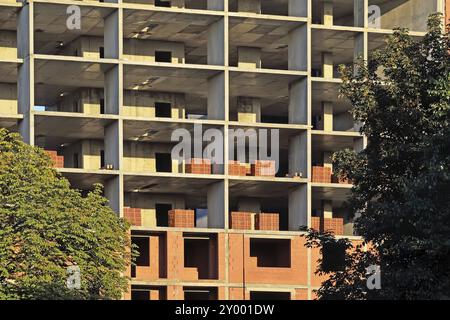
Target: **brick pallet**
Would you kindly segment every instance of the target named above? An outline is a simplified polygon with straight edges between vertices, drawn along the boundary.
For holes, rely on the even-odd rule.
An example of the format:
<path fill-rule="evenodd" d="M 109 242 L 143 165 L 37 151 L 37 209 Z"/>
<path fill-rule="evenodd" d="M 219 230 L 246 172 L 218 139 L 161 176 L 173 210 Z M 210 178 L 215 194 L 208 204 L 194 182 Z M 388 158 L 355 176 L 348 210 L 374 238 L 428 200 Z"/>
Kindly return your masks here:
<path fill-rule="evenodd" d="M 195 226 L 195 214 L 194 210 L 193 210 L 174 209 L 176 210 L 171 210 L 168 212 L 169 218 L 169 227 L 186 228 L 194 228 Z"/>
<path fill-rule="evenodd" d="M 64 168 L 64 156 L 58 156 L 57 152 L 55 151 L 49 150 L 45 150 L 45 152 L 51 159 L 53 163 L 53 167 L 56 168 Z"/>
<path fill-rule="evenodd" d="M 332 181 L 332 172 L 331 168 L 327 167 L 317 166 L 313 166 L 312 169 L 312 182 L 325 183 L 331 183 Z"/>
<path fill-rule="evenodd" d="M 143 211 L 139 208 L 136 208 L 124 207 L 124 217 L 131 225 L 136 226 L 141 226 L 142 224 L 142 215 L 141 211 Z"/>
<path fill-rule="evenodd" d="M 255 229 L 258 230 L 273 230 L 278 231 L 279 229 L 279 214 L 277 213 L 260 213 L 255 215 Z"/>
<path fill-rule="evenodd" d="M 188 160 L 185 169 L 186 173 L 197 174 L 211 174 L 212 172 L 211 160 L 209 159 L 200 159 L 195 158 Z"/>
<path fill-rule="evenodd" d="M 275 161 L 269 160 L 256 160 L 254 164 L 251 165 L 251 175 L 254 176 L 263 176 L 274 177 L 276 174 L 275 165 Z"/>
<path fill-rule="evenodd" d="M 241 164 L 240 161 L 229 161 L 228 168 L 228 173 L 229 175 L 238 176 L 246 176 L 247 174 L 247 169 L 245 164 Z"/>
<path fill-rule="evenodd" d="M 236 229 L 251 230 L 252 228 L 252 214 L 254 213 L 246 212 L 231 212 L 231 217 L 230 221 L 231 229 Z"/>

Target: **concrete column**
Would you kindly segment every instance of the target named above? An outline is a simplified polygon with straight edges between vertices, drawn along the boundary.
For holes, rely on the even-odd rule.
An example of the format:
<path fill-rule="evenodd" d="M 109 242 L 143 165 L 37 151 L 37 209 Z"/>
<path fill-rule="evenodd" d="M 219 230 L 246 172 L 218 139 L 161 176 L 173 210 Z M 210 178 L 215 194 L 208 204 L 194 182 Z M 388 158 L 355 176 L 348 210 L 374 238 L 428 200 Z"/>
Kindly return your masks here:
<path fill-rule="evenodd" d="M 122 135 L 122 120 L 118 120 L 105 127 L 105 138 L 104 140 L 105 164 L 112 164 L 115 170 L 119 170 L 121 167 L 121 163 L 123 145 L 122 140 L 123 140 Z"/>
<path fill-rule="evenodd" d="M 310 193 L 310 187 L 306 184 L 305 184 L 289 191 L 289 231 L 298 231 L 301 226 L 309 226 L 308 216 L 309 208 L 310 207 L 308 194 Z"/>
<path fill-rule="evenodd" d="M 333 9 L 333 1 L 325 0 L 323 4 L 323 24 L 326 26 L 333 26 L 334 22 L 333 21 L 333 14 L 334 16 Z"/>
<path fill-rule="evenodd" d="M 328 219 L 329 218 L 333 218 L 333 214 L 332 201 L 328 200 L 322 200 L 322 203 L 323 217 Z"/>
<path fill-rule="evenodd" d="M 261 122 L 261 100 L 258 98 L 242 97 L 238 97 L 238 122 L 248 122 L 252 123 Z"/>
<path fill-rule="evenodd" d="M 208 65 L 224 65 L 225 61 L 225 48 L 224 27 L 224 18 L 212 24 L 209 28 L 208 32 L 207 55 L 207 61 Z"/>
<path fill-rule="evenodd" d="M 308 46 L 306 45 L 308 40 L 308 29 L 306 24 L 305 24 L 289 32 L 288 57 L 288 64 L 290 70 L 294 70 L 307 71 L 308 65 L 308 53 L 307 55 Z"/>
<path fill-rule="evenodd" d="M 334 70 L 333 57 L 332 53 L 327 52 L 323 52 L 322 55 L 323 76 L 323 77 L 329 79 L 330 79 L 334 77 Z"/>
<path fill-rule="evenodd" d="M 104 57 L 112 59 L 118 59 L 122 50 L 120 48 L 122 41 L 120 41 L 122 36 L 121 34 L 120 19 L 120 9 L 117 9 L 112 13 L 104 19 Z"/>
<path fill-rule="evenodd" d="M 323 126 L 323 130 L 326 131 L 333 131 L 333 104 L 330 102 L 322 102 L 322 106 Z"/>
<path fill-rule="evenodd" d="M 23 63 L 18 68 L 17 92 L 18 104 L 18 112 L 23 115 L 24 118 L 19 122 L 19 132 L 25 142 L 31 145 L 34 145 L 34 117 L 31 111 L 34 104 L 34 60 L 31 56 L 33 52 L 34 41 L 33 30 L 33 3 L 26 3 L 22 8 L 18 14 L 17 25 L 17 37 L 18 57 L 23 59 Z"/>
<path fill-rule="evenodd" d="M 289 16 L 302 17 L 307 17 L 308 15 L 308 0 L 289 0 Z"/>
<path fill-rule="evenodd" d="M 208 88 L 207 109 L 207 113 L 208 119 L 221 120 L 225 120 L 225 86 L 227 85 L 225 82 L 225 74 L 222 72 L 208 79 Z"/>
<path fill-rule="evenodd" d="M 354 61 L 356 62 L 358 59 L 363 58 L 364 58 L 364 50 L 365 52 L 364 45 L 364 33 L 360 33 L 355 36 L 354 45 Z"/>
<path fill-rule="evenodd" d="M 357 27 L 364 27 L 365 13 L 364 15 L 365 9 L 365 1 L 363 0 L 354 0 L 354 26 Z"/>
<path fill-rule="evenodd" d="M 308 120 L 308 81 L 306 78 L 301 80 L 294 82 L 289 85 L 289 123 L 294 124 L 307 124 Z"/>
<path fill-rule="evenodd" d="M 260 14 L 261 12 L 261 0 L 239 0 L 238 3 L 238 12 L 245 12 L 256 13 Z"/>
<path fill-rule="evenodd" d="M 121 176 L 116 176 L 106 181 L 105 186 L 105 196 L 109 201 L 109 206 L 120 216 L 122 216 L 123 198 L 122 180 L 123 180 Z"/>
<path fill-rule="evenodd" d="M 207 0 L 207 9 L 210 10 L 223 11 L 224 9 L 224 0 Z"/>
<path fill-rule="evenodd" d="M 293 176 L 296 172 L 304 178 L 308 177 L 307 176 L 308 164 L 308 136 L 306 131 L 302 133 L 290 138 L 289 143 L 289 153 L 288 157 L 289 165 L 288 163 L 289 169 L 289 174 Z"/>
<path fill-rule="evenodd" d="M 367 138 L 366 136 L 362 136 L 364 137 L 356 138 L 354 140 L 353 147 L 355 152 L 360 152 L 366 148 L 367 144 Z"/>
<path fill-rule="evenodd" d="M 225 224 L 225 210 L 224 206 L 225 192 L 225 188 L 224 181 L 220 181 L 215 183 L 210 184 L 207 189 L 207 198 L 208 220 L 208 228 L 224 228 Z"/>
<path fill-rule="evenodd" d="M 260 48 L 248 47 L 239 47 L 237 48 L 238 52 L 238 67 L 241 68 L 260 68 L 262 67 L 261 62 L 261 50 Z"/>
<path fill-rule="evenodd" d="M 113 114 L 118 115 L 120 110 L 121 98 L 123 94 L 122 89 L 122 74 L 121 69 L 123 68 L 122 65 L 117 65 L 105 72 L 105 85 L 104 90 L 105 90 L 104 94 L 105 100 L 105 114 Z"/>

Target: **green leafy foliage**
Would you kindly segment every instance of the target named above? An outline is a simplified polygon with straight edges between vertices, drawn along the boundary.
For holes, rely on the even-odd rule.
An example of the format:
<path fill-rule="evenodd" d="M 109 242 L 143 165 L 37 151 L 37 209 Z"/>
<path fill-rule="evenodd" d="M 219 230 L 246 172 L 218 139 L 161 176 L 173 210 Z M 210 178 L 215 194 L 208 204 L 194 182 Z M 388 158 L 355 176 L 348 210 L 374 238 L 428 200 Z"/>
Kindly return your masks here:
<path fill-rule="evenodd" d="M 362 246 L 348 250 L 344 271 L 331 272 L 317 271 L 331 276 L 318 291 L 319 298 L 326 299 L 450 299 L 450 114 L 450 77 L 449 36 L 442 31 L 442 15 L 430 16 L 427 35 L 419 41 L 408 34 L 406 29 L 397 29 L 386 41 L 386 46 L 383 50 L 375 52 L 368 61 L 360 61 L 353 68 L 341 67 L 343 83 L 341 93 L 350 100 L 353 106 L 352 113 L 355 120 L 362 123 L 361 131 L 368 139 L 367 149 L 358 153 L 348 150 L 336 153 L 333 158 L 336 171 L 353 180 L 354 186 L 347 206 L 355 218 L 355 230 L 370 247 L 366 252 Z M 371 265 L 379 265 L 381 269 L 382 290 L 368 290 L 366 283 L 366 268 Z M 309 233 L 308 246 L 322 247 L 322 241 L 334 243 L 340 241 L 333 236 Z"/>
<path fill-rule="evenodd" d="M 118 217 L 108 206 L 107 200 L 103 196 L 102 185 L 96 185 L 93 191 L 83 197 L 78 190 L 71 189 L 68 181 L 60 176 L 52 167 L 51 160 L 42 149 L 25 144 L 17 134 L 0 129 L 0 299 L 119 299 L 128 285 L 128 280 L 123 274 L 130 260 L 131 249 L 127 223 Z M 81 289 L 69 289 L 66 284 L 68 276 L 67 266 L 79 266 L 81 273 Z"/>

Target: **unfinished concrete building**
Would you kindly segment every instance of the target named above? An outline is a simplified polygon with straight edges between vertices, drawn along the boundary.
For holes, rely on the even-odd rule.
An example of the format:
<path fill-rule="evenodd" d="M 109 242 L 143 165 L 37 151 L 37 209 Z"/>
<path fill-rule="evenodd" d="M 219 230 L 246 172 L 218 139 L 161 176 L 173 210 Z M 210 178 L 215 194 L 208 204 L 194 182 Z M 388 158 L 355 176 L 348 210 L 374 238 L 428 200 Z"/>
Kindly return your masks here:
<path fill-rule="evenodd" d="M 427 15 L 445 11 L 445 0 L 118 0 L 92 1 L 34 0 L 0 0 L 0 126 L 21 134 L 26 142 L 44 148 L 55 162 L 55 166 L 77 189 L 90 190 L 94 183 L 102 183 L 113 210 L 132 223 L 132 241 L 139 246 L 140 256 L 128 272 L 132 282 L 126 299 L 314 299 L 313 291 L 324 280 L 314 274 L 320 253 L 305 247 L 299 228 L 304 225 L 321 230 L 333 230 L 337 235 L 359 240 L 343 205 L 352 183 L 334 174 L 330 158 L 333 152 L 346 148 L 363 149 L 366 142 L 349 114 L 350 103 L 338 97 L 339 79 L 338 64 L 351 64 L 360 57 L 367 60 L 370 51 L 384 47 L 383 38 L 397 26 L 409 28 L 415 37 L 424 36 Z M 222 165 L 212 163 L 210 159 L 176 160 L 170 155 L 175 143 L 171 139 L 172 132 L 180 127 L 192 133 L 196 125 L 224 133 L 223 152 L 226 156 Z M 258 159 L 251 163 L 228 156 L 233 144 L 227 133 L 237 129 L 278 129 L 280 144 L 277 171 L 270 160 Z"/>

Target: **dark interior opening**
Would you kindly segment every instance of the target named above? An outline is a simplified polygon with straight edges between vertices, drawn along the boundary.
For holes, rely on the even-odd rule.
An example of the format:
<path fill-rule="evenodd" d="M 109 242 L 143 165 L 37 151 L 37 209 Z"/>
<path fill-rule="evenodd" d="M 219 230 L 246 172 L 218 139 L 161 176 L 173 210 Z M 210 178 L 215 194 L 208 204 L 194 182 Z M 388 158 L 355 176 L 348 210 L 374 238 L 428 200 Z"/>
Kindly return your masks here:
<path fill-rule="evenodd" d="M 158 62 L 171 63 L 172 61 L 172 52 L 168 51 L 155 51 L 155 61 Z M 169 5 L 170 7 L 170 2 Z"/>
<path fill-rule="evenodd" d="M 161 204 L 157 203 L 155 206 L 156 214 L 157 226 L 160 227 L 168 227 L 168 212 L 173 209 L 171 204 Z"/>
<path fill-rule="evenodd" d="M 255 238 L 250 240 L 250 255 L 253 257 L 257 257 L 257 267 L 274 267 L 291 268 L 291 241 L 288 239 L 259 239 Z"/>
<path fill-rule="evenodd" d="M 170 103 L 156 102 L 155 105 L 155 116 L 158 117 L 167 118 L 171 118 L 171 105 Z"/>
<path fill-rule="evenodd" d="M 156 156 L 156 171 L 159 172 L 172 172 L 172 163 L 171 154 L 169 153 L 156 153 L 155 158 Z"/>
<path fill-rule="evenodd" d="M 155 6 L 162 7 L 171 7 L 171 1 L 169 0 L 155 0 Z"/>
<path fill-rule="evenodd" d="M 205 238 L 201 237 L 186 237 L 184 240 L 184 266 L 187 268 L 197 268 L 198 274 L 199 279 L 217 279 L 217 240 L 214 236 Z"/>
<path fill-rule="evenodd" d="M 150 292 L 146 290 L 132 290 L 131 293 L 131 300 L 150 300 Z"/>
<path fill-rule="evenodd" d="M 137 257 L 135 262 L 137 266 L 150 266 L 150 258 L 149 260 L 150 254 L 150 239 L 147 237 L 132 237 L 132 243 L 138 247 L 139 256 Z"/>
<path fill-rule="evenodd" d="M 322 267 L 324 271 L 329 272 L 341 271 L 345 269 L 345 262 L 346 250 L 345 246 L 341 245 L 337 243 L 325 243 L 322 248 Z"/>

